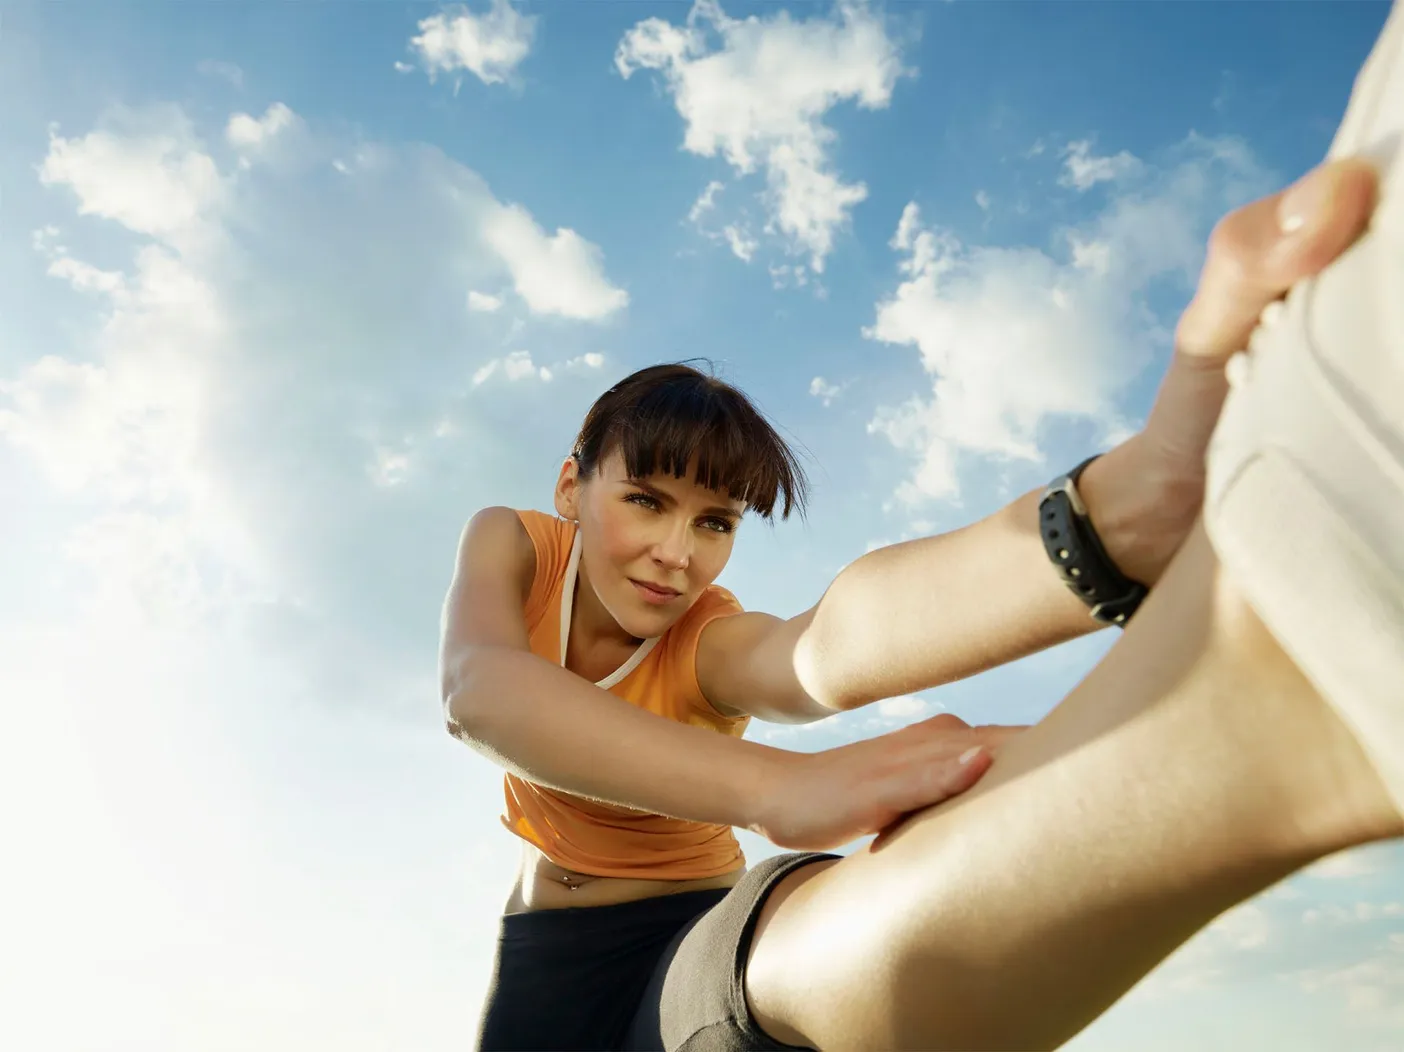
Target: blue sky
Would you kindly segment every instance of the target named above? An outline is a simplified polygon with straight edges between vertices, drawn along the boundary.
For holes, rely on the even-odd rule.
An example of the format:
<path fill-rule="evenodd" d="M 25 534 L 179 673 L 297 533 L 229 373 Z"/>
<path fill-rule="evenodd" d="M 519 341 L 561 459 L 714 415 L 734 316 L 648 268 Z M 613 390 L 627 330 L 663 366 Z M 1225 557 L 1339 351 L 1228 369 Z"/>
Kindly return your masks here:
<path fill-rule="evenodd" d="M 875 544 L 965 524 L 1139 425 L 1217 216 L 1294 178 L 1321 156 L 1386 9 L 1383 4 L 901 4 L 857 6 L 609 3 L 501 6 L 392 4 L 6 5 L 0 37 L 0 681 L 9 728 L 0 755 L 14 857 L 0 914 L 12 951 L 0 964 L 16 1046 L 38 1049 L 456 1048 L 469 1038 L 517 848 L 498 824 L 500 774 L 440 731 L 433 669 L 437 615 L 461 523 L 483 504 L 542 507 L 582 412 L 614 378 L 653 360 L 710 356 L 808 450 L 817 490 L 809 522 L 745 526 L 725 582 L 750 606 L 790 615 L 810 604 L 837 570 Z M 1404 853 L 1395 845 L 1337 856 L 1219 920 L 1072 1045 L 1081 1049 L 1394 1048 L 1404 1023 Z M 801 729 L 753 726 L 751 736 L 789 748 L 822 749 L 947 708 L 977 722 L 1037 720 L 1079 679 L 1111 640 L 1099 636 L 944 689 Z M 752 861 L 773 849 L 746 834 Z"/>

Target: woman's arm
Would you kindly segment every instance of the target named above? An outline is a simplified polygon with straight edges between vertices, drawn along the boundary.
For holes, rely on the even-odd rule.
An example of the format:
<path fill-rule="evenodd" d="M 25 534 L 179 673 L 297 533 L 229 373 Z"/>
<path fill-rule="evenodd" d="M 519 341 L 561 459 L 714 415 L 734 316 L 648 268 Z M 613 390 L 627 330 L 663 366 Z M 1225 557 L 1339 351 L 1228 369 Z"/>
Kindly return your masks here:
<path fill-rule="evenodd" d="M 1038 531 L 1038 491 L 1032 491 L 982 521 L 950 533 L 892 545 L 868 553 L 841 571 L 815 607 L 787 621 L 751 614 L 717 620 L 703 632 L 698 655 L 699 682 L 711 702 L 776 722 L 807 722 L 878 700 L 958 680 L 1098 629 L 1086 606 L 1067 589 L 1049 562 Z M 1144 469 L 1136 437 L 1091 464 L 1078 486 L 1111 558 L 1122 568 L 1150 584 L 1159 571 L 1157 552 L 1173 553 L 1192 521 L 1198 501 L 1174 492 L 1172 481 Z"/>
<path fill-rule="evenodd" d="M 1040 491 L 1031 491 L 982 521 L 953 532 L 876 549 L 847 566 L 832 583 L 794 639 L 792 665 L 807 694 L 827 707 L 842 710 L 961 679 L 1101 628 L 1082 601 L 1069 591 L 1048 559 L 1038 528 Z M 1199 500 L 1183 501 L 1185 516 L 1163 514 L 1176 506 L 1170 483 L 1141 470 L 1137 438 L 1132 438 L 1093 463 L 1079 480 L 1079 489 L 1110 557 L 1121 567 L 1140 564 L 1146 585 L 1159 575 L 1144 555 L 1160 550 L 1174 553 L 1192 522 Z"/>
<path fill-rule="evenodd" d="M 450 732 L 502 767 L 534 783 L 594 799 L 684 819 L 751 828 L 755 802 L 763 799 L 783 751 L 654 716 L 530 652 L 522 610 L 534 571 L 535 553 L 530 539 L 513 510 L 490 507 L 476 514 L 465 529 L 443 614 L 440 667 L 445 718 Z"/>

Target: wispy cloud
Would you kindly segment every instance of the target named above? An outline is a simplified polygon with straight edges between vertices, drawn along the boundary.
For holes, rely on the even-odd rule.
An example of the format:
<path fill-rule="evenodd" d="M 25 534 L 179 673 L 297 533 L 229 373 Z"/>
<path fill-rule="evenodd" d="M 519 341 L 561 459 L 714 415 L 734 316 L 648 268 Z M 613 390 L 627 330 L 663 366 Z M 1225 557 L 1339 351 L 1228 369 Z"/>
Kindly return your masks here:
<path fill-rule="evenodd" d="M 522 14 L 507 0 L 491 0 L 491 7 L 483 13 L 475 13 L 461 6 L 449 9 L 423 19 L 418 24 L 419 34 L 411 39 L 410 46 L 431 78 L 441 73 L 470 72 L 485 84 L 501 84 L 509 81 L 529 54 L 535 33 L 537 19 Z"/>
<path fill-rule="evenodd" d="M 616 52 L 616 68 L 626 79 L 642 69 L 660 74 L 685 124 L 684 149 L 704 157 L 722 156 L 738 176 L 765 172 L 766 232 L 777 235 L 788 250 L 806 257 L 809 268 L 821 273 L 839 231 L 849 223 L 852 208 L 868 197 L 862 182 L 845 182 L 835 169 L 832 155 L 836 134 L 824 121 L 831 108 L 848 101 L 868 110 L 886 108 L 903 70 L 896 41 L 889 35 L 880 15 L 863 3 L 840 4 L 833 14 L 797 19 L 785 10 L 740 19 L 727 16 L 717 0 L 697 0 L 682 25 L 654 17 L 640 22 L 625 35 Z M 748 261 L 756 246 L 747 238 L 745 252 L 737 251 L 737 239 L 727 238 L 736 255 Z M 710 182 L 698 205 L 710 206 L 721 183 Z"/>
<path fill-rule="evenodd" d="M 1110 182 L 1134 176 L 1142 170 L 1142 162 L 1127 151 L 1108 156 L 1098 156 L 1092 153 L 1092 144 L 1090 140 L 1081 140 L 1070 143 L 1064 150 L 1064 170 L 1059 179 L 1060 185 L 1085 191 L 1102 182 Z"/>

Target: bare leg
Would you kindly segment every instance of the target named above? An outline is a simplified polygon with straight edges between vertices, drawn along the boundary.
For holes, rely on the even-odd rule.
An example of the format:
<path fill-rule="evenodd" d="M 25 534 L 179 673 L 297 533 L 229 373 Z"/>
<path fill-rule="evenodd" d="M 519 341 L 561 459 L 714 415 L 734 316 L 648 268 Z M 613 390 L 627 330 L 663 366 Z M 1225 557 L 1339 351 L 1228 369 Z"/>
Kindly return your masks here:
<path fill-rule="evenodd" d="M 1404 822 L 1350 734 L 1304 680 L 1222 575 L 1202 530 L 1197 529 L 1123 638 L 1080 686 L 1046 719 L 1007 746 L 984 781 L 963 797 L 914 816 L 867 851 L 795 872 L 768 900 L 752 946 L 745 991 L 761 1027 L 781 1041 L 825 1049 L 1053 1048 L 1075 1035 L 1181 944 L 1221 913 L 1323 855 L 1368 841 L 1404 835 Z"/>

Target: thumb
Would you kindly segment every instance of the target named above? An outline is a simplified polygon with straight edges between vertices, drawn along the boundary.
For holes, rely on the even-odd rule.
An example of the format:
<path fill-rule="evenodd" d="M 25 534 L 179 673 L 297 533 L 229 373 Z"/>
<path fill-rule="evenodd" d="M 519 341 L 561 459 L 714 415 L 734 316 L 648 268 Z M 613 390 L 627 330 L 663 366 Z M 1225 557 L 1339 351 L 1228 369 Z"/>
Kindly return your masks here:
<path fill-rule="evenodd" d="M 1366 228 L 1375 200 L 1378 177 L 1371 163 L 1356 158 L 1322 164 L 1286 189 L 1238 209 L 1223 218 L 1213 231 L 1196 295 L 1182 317 L 1176 335 L 1176 349 L 1191 357 L 1218 362 L 1245 346 L 1263 308 L 1286 293 L 1298 281 L 1320 271 L 1347 248 Z"/>

